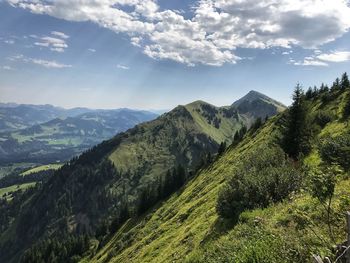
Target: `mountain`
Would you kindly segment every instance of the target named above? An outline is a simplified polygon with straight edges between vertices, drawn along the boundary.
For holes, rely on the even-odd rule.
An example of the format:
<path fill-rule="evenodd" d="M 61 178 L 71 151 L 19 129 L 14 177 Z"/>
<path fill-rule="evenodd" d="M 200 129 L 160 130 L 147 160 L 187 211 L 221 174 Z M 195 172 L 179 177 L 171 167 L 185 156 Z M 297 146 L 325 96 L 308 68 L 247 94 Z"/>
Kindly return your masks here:
<path fill-rule="evenodd" d="M 281 112 L 287 107 L 276 100 L 272 99 L 265 95 L 256 91 L 251 91 L 243 97 L 232 104 L 233 107 L 237 108 L 240 113 L 245 114 L 249 113 L 255 117 L 265 118 L 267 116 L 272 116 L 277 112 Z"/>
<path fill-rule="evenodd" d="M 140 123 L 154 119 L 158 115 L 144 111 L 137 111 L 128 109 L 91 111 L 91 110 L 77 108 L 69 110 L 69 114 L 78 115 L 74 117 L 56 118 L 44 123 L 35 125 L 24 129 L 8 132 L 0 133 L 0 163 L 18 163 L 22 162 L 41 163 L 60 162 L 65 161 L 101 142 L 112 137 L 118 133 L 126 130 Z"/>
<path fill-rule="evenodd" d="M 337 89 L 321 90 L 307 99 L 307 119 L 313 133 L 310 139 L 311 148 L 308 154 L 297 161 L 288 159 L 280 146 L 280 140 L 284 133 L 286 121 L 289 115 L 288 111 L 272 118 L 257 129 L 250 130 L 238 144 L 232 144 L 219 158 L 203 169 L 183 187 L 169 198 L 152 207 L 143 215 L 128 221 L 112 235 L 102 247 L 86 256 L 81 262 L 272 262 L 314 262 L 312 254 L 331 257 L 332 263 L 344 250 L 340 249 L 335 251 L 335 244 L 342 244 L 347 237 L 344 211 L 348 211 L 350 207 L 349 153 L 350 137 L 349 117 L 345 118 L 342 113 L 346 102 L 350 104 L 350 86 L 344 91 Z M 227 189 L 232 190 L 239 189 L 226 205 L 232 204 L 233 208 L 239 209 L 245 204 L 251 208 L 244 209 L 238 217 L 233 219 L 225 219 L 218 215 L 217 208 L 220 200 Z M 328 189 L 323 178 L 331 175 L 335 188 L 334 196 L 331 196 L 331 224 L 328 220 L 324 201 L 319 201 L 315 194 Z M 331 165 L 323 166 L 327 159 L 338 165 L 332 173 L 327 175 Z M 271 197 L 276 194 L 275 190 L 285 197 L 273 202 Z M 301 181 L 300 191 L 294 191 L 291 187 Z M 260 202 L 266 196 L 268 203 Z M 231 180 L 238 175 L 239 181 Z"/>
<path fill-rule="evenodd" d="M 0 106 L 0 132 L 13 131 L 18 129 L 22 129 L 49 121 L 53 119 L 58 118 L 72 117 L 88 112 L 93 111 L 86 108 L 81 108 L 65 109 L 57 107 L 50 105 L 28 105 L 24 104 L 2 103 Z"/>
<path fill-rule="evenodd" d="M 15 220 L 16 224 L 11 224 L 8 220 L 12 217 L 3 216 L 4 233 L 0 238 L 3 243 L 0 260 L 6 261 L 17 260 L 26 248 L 33 247 L 27 252 L 25 257 L 31 257 L 35 251 L 45 249 L 47 239 L 53 239 L 57 246 L 62 246 L 68 236 L 72 238 L 69 242 L 77 242 L 82 246 L 86 246 L 86 236 L 75 236 L 93 233 L 102 243 L 107 241 L 108 233 L 113 233 L 119 229 L 129 217 L 136 217 L 144 213 L 150 206 L 167 197 L 182 186 L 188 180 L 193 179 L 199 169 L 203 168 L 212 161 L 225 143 L 230 144 L 239 136 L 243 136 L 247 126 L 254 122 L 255 116 L 249 112 L 242 114 L 234 107 L 217 107 L 202 101 L 197 101 L 190 104 L 177 107 L 171 111 L 162 115 L 155 120 L 141 124 L 104 142 L 72 160 L 55 173 L 45 185 L 38 184 L 36 188 L 19 197 L 28 200 Z M 8 211 L 14 211 L 21 202 L 17 201 Z M 6 233 L 17 233 L 10 236 Z M 277 109 L 274 114 L 278 113 Z"/>

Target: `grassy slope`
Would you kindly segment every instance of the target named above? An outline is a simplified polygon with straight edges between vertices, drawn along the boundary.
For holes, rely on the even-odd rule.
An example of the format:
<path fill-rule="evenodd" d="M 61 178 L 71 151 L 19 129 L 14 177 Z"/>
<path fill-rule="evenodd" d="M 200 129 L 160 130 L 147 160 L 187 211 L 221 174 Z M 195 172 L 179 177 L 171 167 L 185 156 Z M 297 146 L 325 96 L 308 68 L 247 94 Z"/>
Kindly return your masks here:
<path fill-rule="evenodd" d="M 4 188 L 0 188 L 0 197 L 1 197 L 5 194 L 9 194 L 7 193 L 12 192 L 19 190 L 24 190 L 35 185 L 36 183 L 34 182 L 32 183 L 27 183 L 23 184 L 15 185 L 8 187 Z M 10 197 L 9 195 L 8 200 Z"/>
<path fill-rule="evenodd" d="M 109 158 L 116 165 L 117 169 L 125 172 L 129 171 L 133 173 L 139 170 L 146 171 L 146 177 L 151 178 L 155 175 L 165 174 L 168 169 L 173 167 L 176 162 L 175 158 L 182 152 L 186 152 L 186 157 L 189 161 L 191 166 L 194 156 L 185 150 L 192 144 L 189 137 L 192 137 L 199 142 L 198 136 L 206 135 L 218 144 L 224 141 L 231 141 L 233 132 L 242 127 L 242 124 L 231 118 L 227 118 L 220 112 L 215 115 L 221 120 L 220 129 L 215 128 L 213 124 L 209 124 L 203 115 L 197 111 L 204 104 L 209 105 L 204 102 L 196 102 L 185 106 L 180 106 L 172 112 L 154 121 L 139 125 L 139 129 L 145 132 L 138 133 L 123 141 L 111 154 Z M 180 145 L 183 147 L 177 151 L 176 144 Z M 211 107 L 218 109 L 217 107 L 210 105 Z M 187 112 L 184 115 L 183 111 Z"/>
<path fill-rule="evenodd" d="M 270 122 L 263 131 L 255 138 L 241 144 L 236 149 L 230 150 L 211 167 L 201 173 L 194 179 L 186 185 L 182 192 L 174 195 L 159 208 L 155 212 L 148 220 L 143 221 L 130 230 L 135 236 L 131 246 L 126 249 L 111 262 L 118 262 L 130 259 L 134 262 L 167 262 L 178 259 L 182 259 L 188 254 L 200 246 L 201 242 L 209 236 L 215 227 L 215 223 L 217 219 L 217 215 L 215 211 L 215 205 L 218 192 L 227 175 L 232 172 L 236 159 L 243 153 L 248 151 L 252 148 L 259 144 L 266 143 L 265 138 L 272 130 L 272 122 Z M 98 262 L 103 262 L 103 259 L 108 256 L 109 251 L 103 250 L 94 258 Z M 115 244 L 107 244 L 106 248 L 112 248 L 117 245 Z M 112 239 L 112 243 L 119 241 Z M 100 261 L 96 259 L 100 257 Z"/>
<path fill-rule="evenodd" d="M 273 205 L 263 210 L 259 209 L 245 212 L 241 215 L 238 224 L 233 227 L 228 227 L 226 222 L 219 220 L 215 210 L 215 206 L 218 192 L 226 177 L 232 173 L 235 164 L 238 159 L 260 147 L 268 147 L 269 141 L 275 131 L 274 121 L 276 117 L 266 124 L 256 136 L 249 136 L 236 148 L 230 149 L 216 162 L 210 167 L 202 172 L 185 186 L 183 190 L 177 193 L 143 218 L 136 222 L 128 222 L 92 259 L 84 259 L 90 262 L 187 262 L 227 262 L 235 259 L 239 262 L 309 262 L 311 253 L 329 254 L 331 245 L 327 237 L 326 226 L 322 218 L 323 212 L 322 207 L 306 193 L 301 193 L 282 203 Z M 344 220 L 343 211 L 350 208 L 350 180 L 345 180 L 337 184 L 334 206 L 335 218 L 334 224 L 337 243 L 345 239 Z M 349 130 L 346 124 L 338 120 L 327 125 L 317 137 L 332 136 Z M 339 117 L 341 107 L 343 103 L 343 97 L 324 107 L 332 110 L 335 115 Z M 313 150 L 305 161 L 308 165 L 317 166 L 320 161 L 317 151 Z M 314 112 L 321 107 L 321 103 L 315 102 L 313 108 Z"/>
<path fill-rule="evenodd" d="M 32 168 L 20 174 L 23 176 L 30 175 L 28 174 L 35 173 L 48 170 L 57 170 L 62 167 L 62 164 L 47 164 L 49 165 L 44 165 Z"/>

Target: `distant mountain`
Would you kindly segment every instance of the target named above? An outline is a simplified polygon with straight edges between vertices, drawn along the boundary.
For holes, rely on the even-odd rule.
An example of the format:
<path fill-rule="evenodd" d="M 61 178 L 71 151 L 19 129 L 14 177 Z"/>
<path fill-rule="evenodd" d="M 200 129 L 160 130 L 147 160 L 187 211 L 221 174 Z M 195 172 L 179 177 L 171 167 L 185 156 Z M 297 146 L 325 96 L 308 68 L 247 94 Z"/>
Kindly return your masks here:
<path fill-rule="evenodd" d="M 69 115 L 78 115 L 80 112 L 89 111 L 74 117 L 56 118 L 45 123 L 35 125 L 24 129 L 8 132 L 0 133 L 0 164 L 19 162 L 34 162 L 45 163 L 49 162 L 64 161 L 101 142 L 112 137 L 118 133 L 126 130 L 142 122 L 148 121 L 157 117 L 156 114 L 144 111 L 138 111 L 126 109 L 93 111 L 89 110 L 76 108 L 68 111 Z M 56 112 L 51 115 L 49 116 L 54 116 Z"/>
<path fill-rule="evenodd" d="M 129 210 L 132 216 L 142 214 L 150 203 L 154 203 L 162 197 L 167 197 L 187 180 L 193 177 L 198 169 L 211 162 L 223 142 L 229 144 L 233 141 L 235 133 L 242 130 L 243 126 L 248 126 L 255 120 L 259 105 L 264 109 L 266 102 L 256 105 L 254 114 L 247 112 L 243 113 L 236 106 L 218 107 L 202 101 L 198 101 L 185 105 L 181 105 L 152 121 L 139 124 L 133 128 L 117 135 L 113 138 L 100 144 L 71 161 L 61 169 L 56 172 L 45 185 L 35 192 L 16 219 L 17 224 L 12 224 L 7 231 L 18 234 L 2 241 L 13 245 L 10 249 L 4 250 L 1 259 L 10 258 L 14 259 L 26 249 L 41 239 L 52 238 L 61 238 L 69 234 L 91 233 L 102 236 L 109 231 L 115 231 L 128 217 Z M 25 131 L 31 134 L 43 134 L 48 128 L 52 134 L 56 130 L 67 132 L 71 130 L 79 133 L 79 127 L 70 127 L 74 123 L 56 120 L 48 127 L 36 126 L 33 131 Z M 84 130 L 84 135 L 96 132 L 96 127 Z M 86 117 L 80 120 L 85 126 Z M 35 138 L 39 141 L 45 138 Z M 192 196 L 188 202 L 196 197 Z"/>
<path fill-rule="evenodd" d="M 261 93 L 252 90 L 246 95 L 232 104 L 233 107 L 237 108 L 239 112 L 244 114 L 249 113 L 255 117 L 259 117 L 264 118 L 267 116 L 275 115 L 276 113 L 284 111 L 286 108 L 286 106 L 279 102 Z"/>
<path fill-rule="evenodd" d="M 34 125 L 43 123 L 51 120 L 57 118 L 75 117 L 76 116 L 84 113 L 94 111 L 86 108 L 80 108 L 66 109 L 49 105 L 37 105 L 6 103 L 0 103 L 0 132 L 9 131 L 14 131 L 14 130 L 27 128 Z"/>

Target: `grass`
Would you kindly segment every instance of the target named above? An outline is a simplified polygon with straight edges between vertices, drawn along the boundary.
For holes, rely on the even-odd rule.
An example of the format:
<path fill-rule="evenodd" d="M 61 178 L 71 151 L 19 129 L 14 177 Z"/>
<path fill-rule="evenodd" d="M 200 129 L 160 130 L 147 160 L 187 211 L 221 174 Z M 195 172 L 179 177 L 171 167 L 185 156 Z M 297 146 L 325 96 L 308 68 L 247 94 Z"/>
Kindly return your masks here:
<path fill-rule="evenodd" d="M 10 165 L 8 165 L 0 166 L 0 178 L 1 178 L 8 175 L 12 173 L 12 172 L 19 171 L 19 172 L 24 170 L 25 169 L 29 169 L 35 165 L 37 164 L 31 163 L 14 163 Z"/>
<path fill-rule="evenodd" d="M 20 174 L 23 176 L 29 175 L 30 174 L 39 172 L 49 170 L 57 170 L 62 167 L 63 164 L 46 164 L 48 165 L 43 165 L 36 167 L 30 169 Z"/>
<path fill-rule="evenodd" d="M 226 177 L 233 169 L 235 160 L 244 152 L 250 151 L 255 142 L 263 142 L 263 138 L 258 138 L 271 133 L 271 125 L 267 125 L 264 131 L 261 132 L 259 137 L 253 137 L 246 144 L 242 144 L 237 148 L 228 152 L 211 167 L 201 173 L 194 179 L 187 184 L 185 188 L 175 194 L 158 209 L 127 231 L 120 230 L 116 235 L 130 238 L 125 239 L 125 243 L 132 242 L 130 246 L 128 246 L 118 255 L 112 258 L 110 262 L 171 262 L 176 261 L 180 262 L 185 258 L 193 251 L 197 249 L 212 235 L 216 228 L 216 223 L 218 219 L 215 209 L 216 200 L 218 192 Z M 111 250 L 101 250 L 93 259 L 91 262 L 104 262 L 108 257 Z M 123 242 L 123 238 L 114 238 L 105 246 L 111 248 L 120 247 Z"/>
<path fill-rule="evenodd" d="M 36 183 L 35 182 L 31 183 L 19 184 L 4 188 L 0 188 L 0 197 L 7 195 L 6 199 L 7 198 L 8 200 L 12 199 L 11 195 L 8 195 L 11 191 L 12 192 L 20 190 L 24 190 L 30 187 L 36 186 L 35 185 Z"/>
<path fill-rule="evenodd" d="M 272 139 L 277 132 L 275 123 L 278 117 L 272 119 L 254 134 L 250 134 L 236 148 L 230 147 L 220 159 L 207 169 L 202 171 L 182 189 L 160 204 L 143 217 L 127 223 L 110 239 L 108 243 L 93 256 L 84 258 L 82 262 L 155 262 L 159 263 L 166 262 L 262 262 L 267 263 L 282 262 L 312 262 L 311 255 L 315 253 L 323 256 L 332 255 L 332 248 L 334 244 L 330 239 L 326 224 L 324 208 L 304 190 L 281 203 L 274 204 L 265 209 L 258 209 L 243 212 L 237 222 L 232 222 L 218 218 L 215 208 L 218 193 L 226 178 L 231 175 L 238 160 L 261 146 L 269 147 L 273 143 Z M 336 192 L 333 202 L 332 225 L 337 244 L 343 242 L 346 238 L 344 210 L 350 210 L 350 179 L 345 174 L 336 186 Z M 311 154 L 305 158 L 305 164 L 318 168 L 321 161 L 316 148 L 317 141 L 325 136 L 344 133 L 349 131 L 349 127 L 340 120 L 341 114 L 339 107 L 342 96 L 332 103 L 324 105 L 318 101 L 314 102 L 312 111 L 323 110 L 330 110 L 334 112 L 337 119 L 327 125 L 319 133 L 315 140 Z"/>

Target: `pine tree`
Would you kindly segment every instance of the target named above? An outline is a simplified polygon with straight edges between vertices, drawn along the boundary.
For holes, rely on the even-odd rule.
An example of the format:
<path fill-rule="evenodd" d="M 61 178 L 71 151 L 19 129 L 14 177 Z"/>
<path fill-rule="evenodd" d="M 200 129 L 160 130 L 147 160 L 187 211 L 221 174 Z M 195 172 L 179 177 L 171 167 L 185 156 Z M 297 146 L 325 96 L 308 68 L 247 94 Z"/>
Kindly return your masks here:
<path fill-rule="evenodd" d="M 341 86 L 339 77 L 338 79 L 337 77 L 336 79 L 333 83 L 332 88 L 331 86 L 331 91 L 334 92 L 340 90 Z"/>
<path fill-rule="evenodd" d="M 341 89 L 344 90 L 350 88 L 350 84 L 348 76 L 346 72 L 342 75 L 342 76 L 340 84 Z"/>
<path fill-rule="evenodd" d="M 283 137 L 282 144 L 283 148 L 288 155 L 294 159 L 298 159 L 299 155 L 308 153 L 310 149 L 310 141 L 309 141 L 311 133 L 307 121 L 307 109 L 305 101 L 305 96 L 302 89 L 300 85 L 298 84 L 295 89 L 293 97 L 293 103 L 288 112 Z"/>
<path fill-rule="evenodd" d="M 219 156 L 223 154 L 225 152 L 226 148 L 226 142 L 221 142 L 221 143 L 218 149 L 218 154 Z"/>
<path fill-rule="evenodd" d="M 346 101 L 343 111 L 343 118 L 345 119 L 349 117 L 350 115 L 350 95 L 349 93 L 346 97 Z"/>
<path fill-rule="evenodd" d="M 310 88 L 306 91 L 305 96 L 307 100 L 308 100 L 312 99 L 313 95 L 313 91 L 311 87 L 308 87 Z"/>

